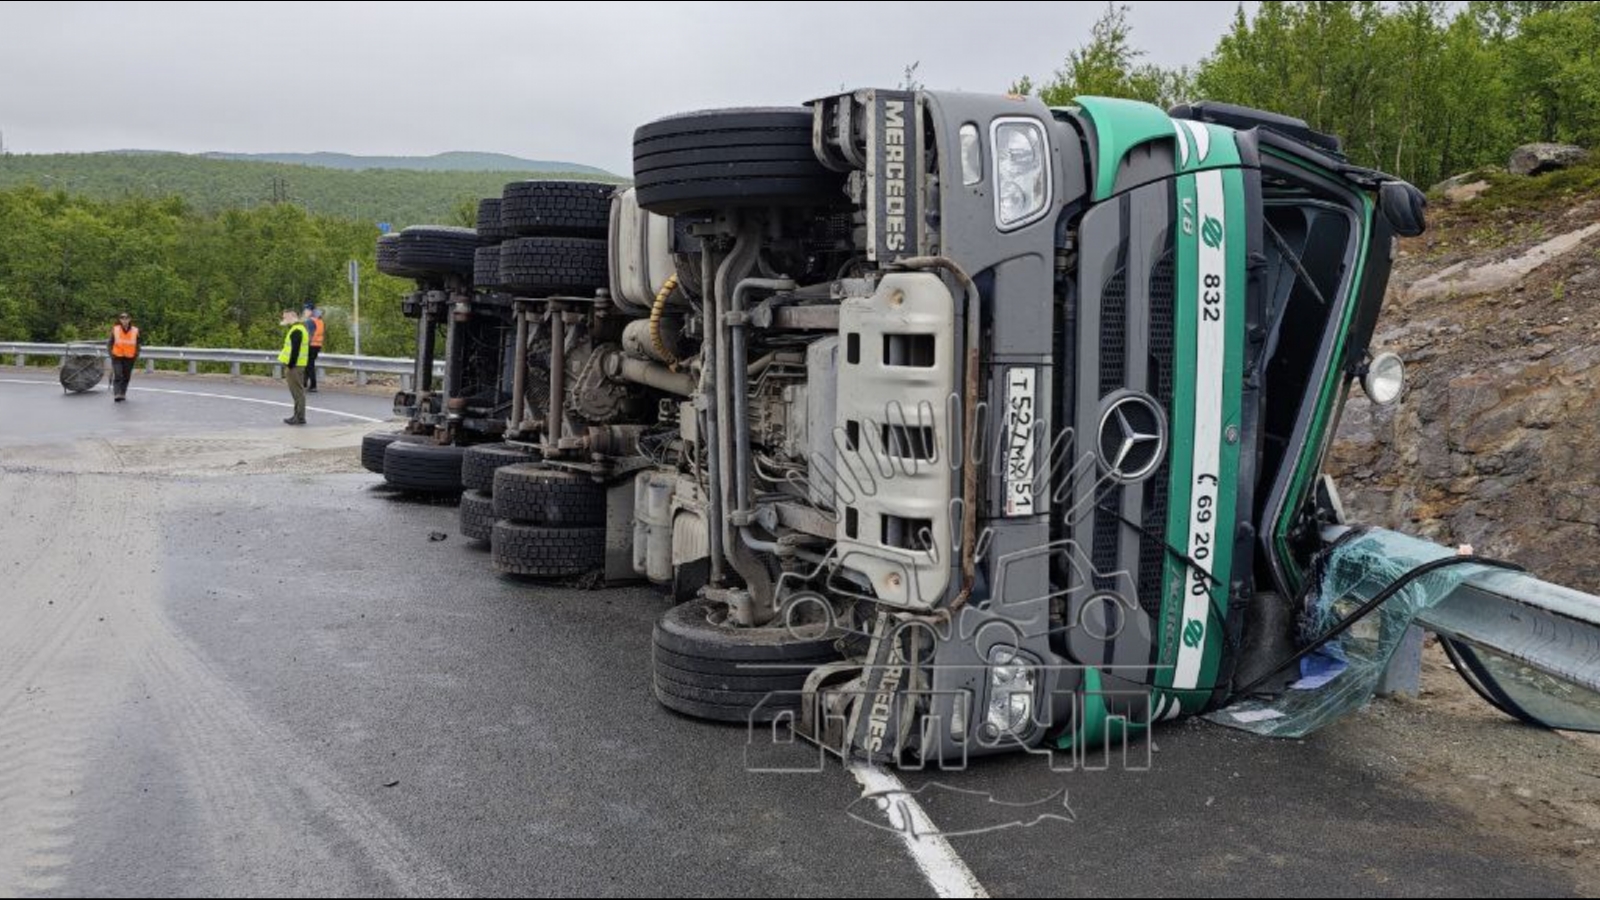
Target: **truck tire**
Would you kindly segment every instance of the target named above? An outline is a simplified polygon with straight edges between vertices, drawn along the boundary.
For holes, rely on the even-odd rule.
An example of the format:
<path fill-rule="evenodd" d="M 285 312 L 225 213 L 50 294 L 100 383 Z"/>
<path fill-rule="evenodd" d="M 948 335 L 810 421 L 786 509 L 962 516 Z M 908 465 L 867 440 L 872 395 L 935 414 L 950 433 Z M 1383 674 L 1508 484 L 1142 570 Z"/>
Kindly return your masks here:
<path fill-rule="evenodd" d="M 481 245 L 497 245 L 505 240 L 507 235 L 501 223 L 501 200 L 497 198 L 488 198 L 480 201 L 476 221 L 476 229 Z"/>
<path fill-rule="evenodd" d="M 474 270 L 474 284 L 477 288 L 487 290 L 495 290 L 501 287 L 500 265 L 501 251 L 500 245 L 480 247 L 476 252 Z"/>
<path fill-rule="evenodd" d="M 733 691 L 758 691 L 797 690 L 803 687 L 808 673 L 777 668 L 768 669 L 754 663 L 731 661 L 711 661 L 682 656 L 657 646 L 653 650 L 656 676 L 678 685 Z"/>
<path fill-rule="evenodd" d="M 75 355 L 65 358 L 58 375 L 58 379 L 64 391 L 75 394 L 87 393 L 97 387 L 105 375 L 105 363 L 96 355 Z"/>
<path fill-rule="evenodd" d="M 415 443 L 395 442 L 385 450 L 384 477 L 392 485 L 403 490 L 424 493 L 446 494 L 459 493 L 463 490 L 462 471 L 465 449 L 457 446 L 442 446 L 431 443 Z"/>
<path fill-rule="evenodd" d="M 634 141 L 634 169 L 639 205 L 650 212 L 671 216 L 722 208 L 783 205 L 834 205 L 843 201 L 844 176 L 824 168 L 813 151 L 813 114 L 805 108 L 753 108 L 694 112 L 657 120 L 636 130 Z"/>
<path fill-rule="evenodd" d="M 599 239 L 555 237 L 511 239 L 500 246 L 500 285 L 526 297 L 546 297 L 560 295 L 587 297 L 610 285 L 607 242 Z"/>
<path fill-rule="evenodd" d="M 380 475 L 384 474 L 385 455 L 389 446 L 397 442 L 417 443 L 427 439 L 423 436 L 394 432 L 375 432 L 364 437 L 361 455 L 363 468 L 374 474 Z"/>
<path fill-rule="evenodd" d="M 414 279 L 422 277 L 422 273 L 413 271 L 400 265 L 399 261 L 400 243 L 400 234 L 390 234 L 379 237 L 376 247 L 376 266 L 379 272 L 394 277 L 406 279 Z"/>
<path fill-rule="evenodd" d="M 463 465 L 463 484 L 467 490 L 480 492 L 486 496 L 493 496 L 495 473 L 500 469 L 508 466 L 535 463 L 542 459 L 537 450 L 505 443 L 474 446 L 468 450 Z"/>
<path fill-rule="evenodd" d="M 399 236 L 396 263 L 401 269 L 435 276 L 454 275 L 469 277 L 473 274 L 479 241 L 476 231 L 471 229 L 440 226 L 414 226 L 404 230 Z"/>
<path fill-rule="evenodd" d="M 495 473 L 493 492 L 496 516 L 501 519 L 552 527 L 603 527 L 606 523 L 606 494 L 604 489 L 587 477 L 570 472 L 543 468 L 535 464 L 520 464 L 501 468 Z"/>
<path fill-rule="evenodd" d="M 509 235 L 516 236 L 606 238 L 609 234 L 611 199 L 617 188 L 613 184 L 591 181 L 556 181 L 536 180 L 512 183 L 505 188 L 500 210 L 500 225 Z"/>
<path fill-rule="evenodd" d="M 584 575 L 604 567 L 606 531 L 605 527 L 567 528 L 554 528 L 499 520 L 493 527 L 491 539 L 494 569 L 504 575 L 534 578 L 563 578 Z"/>
<path fill-rule="evenodd" d="M 654 694 L 663 706 L 690 717 L 723 722 L 762 722 L 799 709 L 806 679 L 814 668 L 840 659 L 836 633 L 817 630 L 807 633 L 783 627 L 750 629 L 732 627 L 725 623 L 725 607 L 702 599 L 671 609 L 659 621 L 654 631 L 653 678 Z"/>
<path fill-rule="evenodd" d="M 493 499 L 487 495 L 476 491 L 470 491 L 462 496 L 460 507 L 460 534 L 471 541 L 487 546 L 492 539 L 493 527 L 496 521 L 493 510 Z"/>

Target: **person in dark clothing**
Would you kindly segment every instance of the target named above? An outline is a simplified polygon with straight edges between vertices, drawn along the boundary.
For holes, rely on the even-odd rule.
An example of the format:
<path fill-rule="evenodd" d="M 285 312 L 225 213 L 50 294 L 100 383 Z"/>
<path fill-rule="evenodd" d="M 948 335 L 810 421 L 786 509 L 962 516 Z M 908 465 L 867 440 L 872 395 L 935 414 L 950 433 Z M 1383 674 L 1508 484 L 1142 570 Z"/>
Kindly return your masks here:
<path fill-rule="evenodd" d="M 306 389 L 308 393 L 318 393 L 318 376 L 317 363 L 325 342 L 326 327 L 320 310 L 307 303 L 304 314 L 304 323 L 310 339 L 310 347 L 308 363 L 306 370 Z"/>
<path fill-rule="evenodd" d="M 140 354 L 140 330 L 132 324 L 131 315 L 124 311 L 113 326 L 107 344 L 108 352 L 112 362 L 112 382 L 114 403 L 125 402 L 135 365 Z"/>
<path fill-rule="evenodd" d="M 308 330 L 294 311 L 284 310 L 280 324 L 287 329 L 283 346 L 278 358 L 283 367 L 285 380 L 288 385 L 294 405 L 293 415 L 283 421 L 292 426 L 302 426 L 306 424 L 306 394 L 304 377 L 310 354 L 310 340 Z"/>

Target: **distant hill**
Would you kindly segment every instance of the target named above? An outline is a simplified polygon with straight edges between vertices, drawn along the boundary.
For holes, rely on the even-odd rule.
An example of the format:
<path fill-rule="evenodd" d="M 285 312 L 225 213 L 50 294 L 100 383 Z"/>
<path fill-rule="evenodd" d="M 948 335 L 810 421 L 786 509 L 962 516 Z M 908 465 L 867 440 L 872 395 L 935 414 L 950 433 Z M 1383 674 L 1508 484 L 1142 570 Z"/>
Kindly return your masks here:
<path fill-rule="evenodd" d="M 457 151 L 424 157 L 359 156 L 335 153 L 279 153 L 257 154 L 219 153 L 200 154 L 205 158 L 220 160 L 277 163 L 354 171 L 385 169 L 437 172 L 512 172 L 567 173 L 607 177 L 615 177 L 610 173 L 598 168 L 567 162 L 527 159 L 505 154 Z"/>
<path fill-rule="evenodd" d="M 313 212 L 369 222 L 389 222 L 398 227 L 424 223 L 454 223 L 468 205 L 480 198 L 499 195 L 508 182 L 542 177 L 615 181 L 621 180 L 598 169 L 537 171 L 538 162 L 506 158 L 513 167 L 492 171 L 390 167 L 351 169 L 301 163 L 232 160 L 167 153 L 134 151 L 116 153 L 0 156 L 0 190 L 27 184 L 103 199 L 137 196 L 159 197 L 178 196 L 202 213 L 253 207 L 286 199 Z M 501 157 L 479 154 L 446 154 L 433 160 L 467 157 L 486 162 Z"/>

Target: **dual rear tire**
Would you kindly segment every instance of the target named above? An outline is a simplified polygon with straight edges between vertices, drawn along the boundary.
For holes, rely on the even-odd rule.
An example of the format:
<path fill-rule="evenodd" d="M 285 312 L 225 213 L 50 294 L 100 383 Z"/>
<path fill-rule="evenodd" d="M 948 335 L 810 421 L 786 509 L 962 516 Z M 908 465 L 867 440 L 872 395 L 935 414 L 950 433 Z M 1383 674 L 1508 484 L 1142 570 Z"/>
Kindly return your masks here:
<path fill-rule="evenodd" d="M 540 579 L 578 577 L 604 568 L 606 548 L 606 494 L 604 488 L 586 476 L 527 463 L 504 466 L 495 471 L 492 500 L 495 521 L 490 534 L 491 551 L 495 570 L 503 575 Z"/>

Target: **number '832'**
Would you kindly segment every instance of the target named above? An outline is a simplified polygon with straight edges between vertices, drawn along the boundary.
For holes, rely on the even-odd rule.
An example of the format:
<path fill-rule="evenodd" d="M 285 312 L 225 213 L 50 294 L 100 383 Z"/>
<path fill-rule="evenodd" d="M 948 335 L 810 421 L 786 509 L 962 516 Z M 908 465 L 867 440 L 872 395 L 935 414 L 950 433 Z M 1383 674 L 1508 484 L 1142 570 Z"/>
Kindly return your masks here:
<path fill-rule="evenodd" d="M 1206 276 L 1204 280 L 1203 305 L 1203 314 L 1206 322 L 1221 322 L 1224 297 L 1222 292 L 1223 280 L 1220 275 L 1212 274 Z"/>

